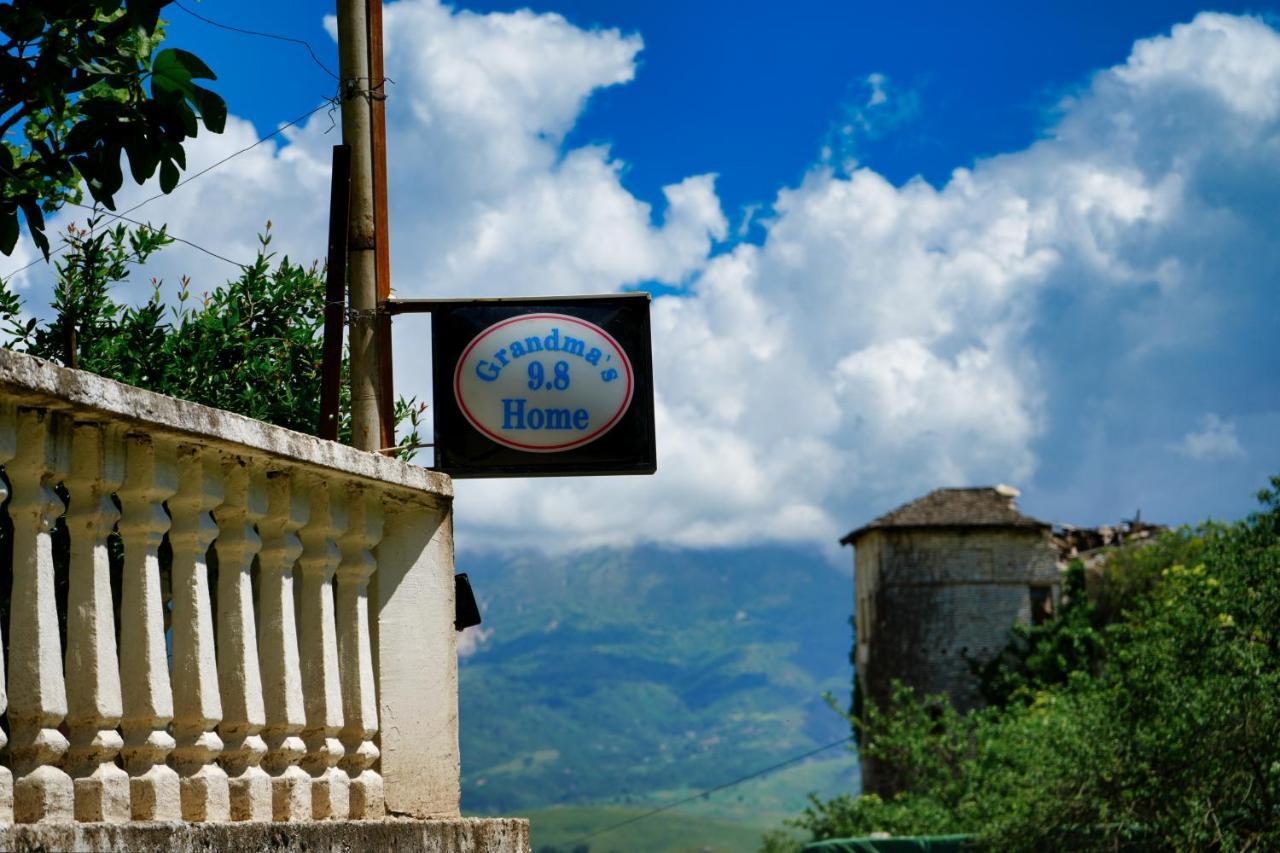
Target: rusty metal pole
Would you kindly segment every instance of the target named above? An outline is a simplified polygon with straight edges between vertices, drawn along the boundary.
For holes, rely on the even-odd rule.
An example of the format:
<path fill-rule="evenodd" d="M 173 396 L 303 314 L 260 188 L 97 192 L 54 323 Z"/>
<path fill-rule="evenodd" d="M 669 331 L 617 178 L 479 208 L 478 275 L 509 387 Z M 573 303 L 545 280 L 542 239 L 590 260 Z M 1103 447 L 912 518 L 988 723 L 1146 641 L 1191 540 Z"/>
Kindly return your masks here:
<path fill-rule="evenodd" d="M 340 372 L 346 301 L 347 242 L 350 187 L 350 148 L 346 145 L 335 145 L 333 149 L 325 309 L 324 313 L 320 419 L 317 425 L 317 435 L 322 439 L 337 440 L 339 429 Z"/>
<path fill-rule="evenodd" d="M 351 147 L 351 188 L 348 245 L 350 326 L 349 333 L 352 422 L 352 445 L 359 449 L 376 451 L 383 446 L 379 379 L 380 372 L 376 338 L 377 264 L 372 141 L 372 108 L 375 94 L 381 95 L 381 80 L 372 80 L 369 57 L 369 32 L 366 0 L 338 0 L 337 9 L 343 142 Z"/>
<path fill-rule="evenodd" d="M 373 99 L 371 122 L 377 282 L 376 298 L 379 311 L 376 321 L 375 335 L 379 364 L 379 398 L 382 448 L 391 448 L 395 443 L 394 403 L 395 399 L 392 368 L 391 316 L 385 309 L 390 298 L 389 223 L 387 177 L 386 123 L 385 118 L 386 90 L 383 53 L 383 0 L 366 0 L 368 25 L 370 74 L 379 95 Z"/>

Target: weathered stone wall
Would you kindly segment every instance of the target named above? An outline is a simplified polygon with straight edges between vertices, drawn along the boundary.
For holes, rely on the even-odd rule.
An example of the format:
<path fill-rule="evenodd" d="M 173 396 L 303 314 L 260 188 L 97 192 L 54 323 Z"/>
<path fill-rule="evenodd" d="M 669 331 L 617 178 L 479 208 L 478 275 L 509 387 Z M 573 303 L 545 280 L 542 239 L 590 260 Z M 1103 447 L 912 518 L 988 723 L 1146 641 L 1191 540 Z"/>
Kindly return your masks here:
<path fill-rule="evenodd" d="M 899 679 L 922 693 L 947 693 L 958 708 L 967 709 L 981 703 L 967 658 L 989 659 L 1005 645 L 1011 626 L 1031 619 L 1031 587 L 1050 587 L 1056 600 L 1059 581 L 1055 552 L 1045 531 L 1010 528 L 937 529 L 931 528 L 870 530 L 856 542 L 855 583 L 858 680 L 864 703 L 882 705 L 889 699 L 892 680 Z M 874 768 L 864 767 L 864 789 L 884 791 L 887 785 Z"/>
<path fill-rule="evenodd" d="M 327 821 L 322 822 L 189 824 L 175 823 L 79 824 L 0 826 L 0 849 L 8 851 L 85 851 L 89 853 L 205 853 L 209 851 L 235 851 L 239 853 L 362 853 L 379 850 L 388 853 L 530 853 L 530 829 L 526 820 L 494 818 L 455 818 L 440 820 Z"/>

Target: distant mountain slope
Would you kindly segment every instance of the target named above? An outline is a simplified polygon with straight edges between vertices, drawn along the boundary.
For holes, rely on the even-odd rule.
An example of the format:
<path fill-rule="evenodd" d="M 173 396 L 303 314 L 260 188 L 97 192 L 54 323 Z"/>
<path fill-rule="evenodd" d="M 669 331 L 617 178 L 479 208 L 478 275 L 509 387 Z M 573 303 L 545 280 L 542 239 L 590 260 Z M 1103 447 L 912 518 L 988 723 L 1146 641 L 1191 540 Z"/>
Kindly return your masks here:
<path fill-rule="evenodd" d="M 460 554 L 459 570 L 469 572 L 482 604 L 485 625 L 464 635 L 460 696 L 464 808 L 469 813 L 510 813 L 562 804 L 662 802 L 745 774 L 848 734 L 847 724 L 824 705 L 820 694 L 829 690 L 846 703 L 850 687 L 851 581 L 812 551 L 780 547 L 690 550 L 653 547 L 603 549 L 562 557 L 533 554 Z M 855 785 L 853 756 L 832 750 L 823 774 L 793 774 L 811 787 L 815 777 L 846 790 Z M 807 789 L 787 790 L 769 789 L 768 812 L 799 807 Z M 736 791 L 725 799 L 726 815 L 752 811 Z"/>

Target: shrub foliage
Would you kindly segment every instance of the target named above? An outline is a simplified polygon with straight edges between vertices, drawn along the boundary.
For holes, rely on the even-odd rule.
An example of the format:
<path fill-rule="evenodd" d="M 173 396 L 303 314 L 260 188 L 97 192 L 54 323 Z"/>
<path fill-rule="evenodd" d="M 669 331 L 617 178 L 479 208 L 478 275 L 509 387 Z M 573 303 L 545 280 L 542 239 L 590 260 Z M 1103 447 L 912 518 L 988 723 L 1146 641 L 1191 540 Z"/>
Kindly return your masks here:
<path fill-rule="evenodd" d="M 888 707 L 871 709 L 861 725 L 865 750 L 910 779 L 906 792 L 887 800 L 869 796 L 816 800 L 793 824 L 817 839 L 855 836 L 880 831 L 902 834 L 968 833 L 983 848 L 1001 850 L 1280 850 L 1280 501 L 1279 476 L 1259 495 L 1261 510 L 1233 524 L 1209 523 L 1168 533 L 1153 547 L 1118 552 L 1104 570 L 1093 602 L 1084 594 L 1083 573 L 1075 566 L 1067 583 L 1072 602 L 1048 625 L 1017 630 L 1006 653 L 980 672 L 992 706 L 966 714 L 957 713 L 943 697 L 922 697 L 899 685 Z M 781 849 L 779 836 L 773 836 L 765 849 Z"/>
<path fill-rule="evenodd" d="M 101 227 L 92 219 L 88 229 L 71 229 L 63 236 L 68 246 L 56 263 L 52 315 L 43 321 L 26 313 L 20 296 L 0 284 L 0 344 L 67 366 L 76 367 L 153 391 L 242 414 L 299 432 L 314 433 L 318 422 L 322 363 L 322 336 L 325 287 L 323 271 L 316 262 L 305 266 L 270 252 L 270 224 L 260 237 L 257 258 L 224 286 L 198 296 L 191 292 L 189 279 L 183 277 L 172 300 L 166 300 L 162 282 L 152 280 L 154 290 L 147 302 L 137 306 L 115 301 L 112 287 L 128 280 L 132 270 L 171 242 L 164 228 Z M 409 431 L 398 440 L 408 457 L 420 443 L 418 429 L 423 407 L 403 398 L 396 405 L 397 426 Z M 345 356 L 341 387 L 342 437 L 349 437 L 349 411 Z"/>

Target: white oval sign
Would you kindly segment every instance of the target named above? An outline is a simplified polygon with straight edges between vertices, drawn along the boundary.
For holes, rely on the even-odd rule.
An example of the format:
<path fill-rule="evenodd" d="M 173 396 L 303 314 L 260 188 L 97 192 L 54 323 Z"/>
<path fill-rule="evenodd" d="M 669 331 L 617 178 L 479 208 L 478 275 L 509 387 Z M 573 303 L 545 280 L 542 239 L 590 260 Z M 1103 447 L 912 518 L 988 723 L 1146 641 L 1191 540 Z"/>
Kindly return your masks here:
<path fill-rule="evenodd" d="M 462 413 L 477 430 L 496 442 L 513 449 L 535 452 L 558 452 L 580 447 L 604 435 L 620 420 L 630 404 L 635 384 L 631 363 L 619 344 L 603 329 L 581 319 L 562 314 L 545 313 L 518 316 L 486 328 L 469 343 L 459 360 L 454 375 L 454 393 Z"/>

